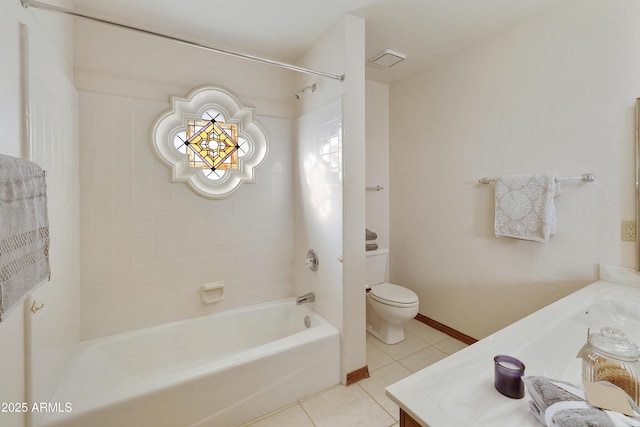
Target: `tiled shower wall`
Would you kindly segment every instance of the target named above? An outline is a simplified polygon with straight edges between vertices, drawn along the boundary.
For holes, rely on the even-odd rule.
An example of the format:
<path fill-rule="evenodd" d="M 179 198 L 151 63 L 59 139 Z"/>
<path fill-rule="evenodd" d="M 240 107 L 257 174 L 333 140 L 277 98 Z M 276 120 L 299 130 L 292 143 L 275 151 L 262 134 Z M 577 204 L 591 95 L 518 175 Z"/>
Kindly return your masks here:
<path fill-rule="evenodd" d="M 268 159 L 256 170 L 256 183 L 245 184 L 228 199 L 210 200 L 196 195 L 184 183 L 172 183 L 170 169 L 156 158 L 151 148 L 151 124 L 158 115 L 170 107 L 165 103 L 80 91 L 81 295 L 81 333 L 83 340 L 293 295 L 294 217 L 292 155 L 292 124 L 290 120 L 261 117 L 256 118 L 265 128 L 269 144 Z M 201 304 L 199 289 L 202 284 L 221 280 L 225 281 L 225 299 L 212 305 Z"/>
<path fill-rule="evenodd" d="M 338 97 L 297 118 L 296 173 L 296 276 L 296 290 L 299 294 L 312 291 L 317 295 L 313 308 L 337 327 L 342 328 L 342 243 L 343 204 L 342 129 L 342 97 Z M 317 253 L 320 264 L 318 270 L 312 273 L 305 265 L 304 259 L 308 249 L 314 249 Z"/>

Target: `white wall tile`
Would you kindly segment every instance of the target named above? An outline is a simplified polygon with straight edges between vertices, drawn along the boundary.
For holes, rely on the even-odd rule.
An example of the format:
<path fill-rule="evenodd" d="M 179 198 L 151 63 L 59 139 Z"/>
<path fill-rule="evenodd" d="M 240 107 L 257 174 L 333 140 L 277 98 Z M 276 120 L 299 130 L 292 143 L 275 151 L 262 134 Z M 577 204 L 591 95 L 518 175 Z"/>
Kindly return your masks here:
<path fill-rule="evenodd" d="M 341 122 L 342 118 L 341 99 L 339 98 L 302 115 L 297 121 L 297 164 L 295 184 L 296 198 L 296 243 L 295 274 L 296 292 L 300 294 L 312 291 L 317 297 L 314 307 L 321 315 L 338 327 L 342 326 L 342 265 L 337 259 L 342 250 L 342 187 L 338 177 L 341 170 L 341 163 L 333 164 L 327 156 L 339 153 L 341 146 L 338 142 L 331 144 L 330 139 L 341 140 Z M 322 268 L 316 272 L 312 272 L 304 265 L 307 249 L 316 249 Z M 338 283 L 338 290 L 334 289 L 332 283 Z"/>
<path fill-rule="evenodd" d="M 86 307 L 85 319 L 93 319 L 93 325 L 83 327 L 83 338 L 91 338 L 280 297 L 290 296 L 293 292 L 293 276 L 291 270 L 294 244 L 293 189 L 285 177 L 292 175 L 291 126 L 289 120 L 258 118 L 268 134 L 271 151 L 267 159 L 256 171 L 256 183 L 244 185 L 226 200 L 207 200 L 195 194 L 184 184 L 170 182 L 171 170 L 157 159 L 150 148 L 148 137 L 152 120 L 167 108 L 166 104 L 84 92 L 80 92 L 83 114 L 81 175 L 93 177 L 82 186 L 83 238 L 87 252 L 81 262 L 83 288 L 91 288 L 94 292 L 83 292 L 84 297 L 93 299 Z M 198 288 L 204 283 L 225 279 L 227 297 L 218 305 L 202 305 Z M 89 131 L 99 124 L 109 124 L 100 138 L 89 138 Z M 277 202 L 273 198 L 273 175 L 281 176 Z M 113 160 L 102 163 L 95 153 Z M 274 263 L 270 254 L 274 254 L 278 263 Z"/>

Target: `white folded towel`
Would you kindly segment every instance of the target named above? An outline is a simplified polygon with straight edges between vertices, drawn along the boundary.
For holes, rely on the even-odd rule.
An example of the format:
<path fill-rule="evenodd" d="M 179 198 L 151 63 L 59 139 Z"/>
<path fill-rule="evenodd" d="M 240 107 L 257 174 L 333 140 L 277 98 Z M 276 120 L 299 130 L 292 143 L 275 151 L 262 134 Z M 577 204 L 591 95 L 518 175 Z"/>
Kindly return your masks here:
<path fill-rule="evenodd" d="M 556 222 L 554 198 L 561 193 L 556 174 L 538 174 L 536 175 L 514 175 L 497 177 L 495 185 L 495 235 L 501 237 L 507 237 L 542 242 L 547 242 L 550 235 L 556 232 Z"/>
<path fill-rule="evenodd" d="M 0 321 L 3 321 L 13 308 L 24 299 L 26 295 L 40 285 L 50 276 L 49 254 L 49 228 L 47 212 L 47 196 L 44 172 L 36 163 L 0 154 Z"/>

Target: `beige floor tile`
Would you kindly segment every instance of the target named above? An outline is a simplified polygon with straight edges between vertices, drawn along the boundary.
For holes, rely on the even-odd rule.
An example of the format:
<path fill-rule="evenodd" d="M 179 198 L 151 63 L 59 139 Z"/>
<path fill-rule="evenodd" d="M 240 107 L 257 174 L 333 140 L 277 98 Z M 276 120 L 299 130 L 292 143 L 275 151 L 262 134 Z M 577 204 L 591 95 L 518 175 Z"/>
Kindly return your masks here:
<path fill-rule="evenodd" d="M 389 356 L 396 360 L 400 359 L 427 347 L 428 344 L 414 335 L 407 333 L 405 336 L 405 340 L 399 343 L 391 345 L 388 345 L 373 337 L 372 336 L 370 342 Z"/>
<path fill-rule="evenodd" d="M 405 331 L 414 335 L 423 340 L 429 344 L 434 344 L 445 339 L 450 337 L 448 335 L 421 322 L 415 319 L 412 319 L 404 324 Z"/>
<path fill-rule="evenodd" d="M 399 407 L 385 395 L 385 388 L 390 385 L 404 378 L 413 372 L 397 362 L 394 362 L 372 372 L 370 377 L 357 383 L 361 387 L 370 395 L 390 414 L 397 420 L 399 417 Z"/>
<path fill-rule="evenodd" d="M 357 384 L 349 387 L 338 385 L 318 395 L 305 400 L 300 403 L 313 422 L 316 427 L 387 427 L 393 424 L 395 420 L 366 393 Z"/>
<path fill-rule="evenodd" d="M 394 345 L 387 345 L 367 333 L 367 363 L 371 377 L 349 387 L 339 385 L 277 412 L 252 421 L 243 427 L 276 427 L 292 425 L 298 427 L 339 427 L 343 426 L 354 427 L 362 426 L 371 427 L 399 427 L 397 421 L 399 414 L 398 407 L 383 393 L 386 387 L 417 371 L 422 369 L 465 347 L 465 344 L 412 318 L 405 325 L 406 340 Z"/>
<path fill-rule="evenodd" d="M 405 367 L 413 372 L 416 372 L 448 356 L 448 354 L 433 346 L 421 350 L 406 357 L 401 359 L 399 362 Z"/>
<path fill-rule="evenodd" d="M 280 427 L 285 426 L 308 427 L 314 427 L 313 423 L 299 404 L 290 407 L 269 415 L 255 422 L 245 425 L 245 427 Z"/>
<path fill-rule="evenodd" d="M 367 365 L 370 372 L 374 370 L 378 369 L 393 362 L 395 360 L 381 350 L 376 347 L 373 343 L 367 340 L 366 345 L 366 355 Z M 371 338 L 375 339 L 374 337 Z"/>
<path fill-rule="evenodd" d="M 434 345 L 443 351 L 448 354 L 452 354 L 462 349 L 467 347 L 468 345 L 456 339 L 451 337 L 447 337 L 446 339 L 439 342 Z"/>

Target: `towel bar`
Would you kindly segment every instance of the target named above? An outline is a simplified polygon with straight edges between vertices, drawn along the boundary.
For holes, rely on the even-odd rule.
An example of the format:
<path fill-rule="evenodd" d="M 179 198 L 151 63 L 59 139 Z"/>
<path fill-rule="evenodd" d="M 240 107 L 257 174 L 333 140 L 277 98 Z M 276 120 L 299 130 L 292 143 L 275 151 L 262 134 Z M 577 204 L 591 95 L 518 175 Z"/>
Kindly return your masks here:
<path fill-rule="evenodd" d="M 587 173 L 580 176 L 558 177 L 557 179 L 558 181 L 573 180 L 580 180 L 583 182 L 594 182 L 596 178 L 595 179 L 595 174 L 591 173 Z M 488 184 L 493 183 L 497 180 L 494 178 L 482 178 L 477 181 L 481 184 Z"/>

